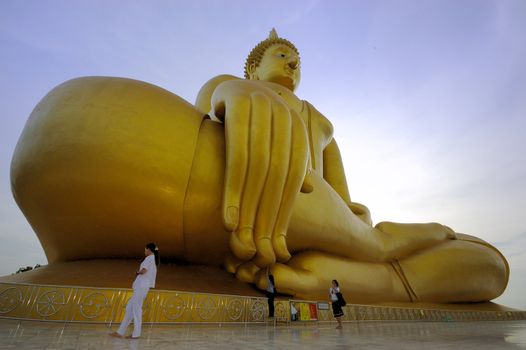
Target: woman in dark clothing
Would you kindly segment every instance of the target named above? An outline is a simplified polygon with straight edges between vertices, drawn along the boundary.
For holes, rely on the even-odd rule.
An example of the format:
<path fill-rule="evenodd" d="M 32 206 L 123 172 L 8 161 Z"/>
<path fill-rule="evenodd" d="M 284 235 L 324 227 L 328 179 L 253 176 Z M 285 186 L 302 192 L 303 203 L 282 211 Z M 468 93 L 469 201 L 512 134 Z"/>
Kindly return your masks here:
<path fill-rule="evenodd" d="M 341 329 L 342 327 L 342 321 L 341 319 L 344 314 L 338 297 L 338 293 L 340 293 L 340 290 L 339 285 L 337 280 L 333 280 L 332 282 L 332 286 L 329 291 L 330 299 L 332 304 L 333 314 L 336 319 L 338 323 L 337 329 Z"/>
<path fill-rule="evenodd" d="M 269 314 L 269 318 L 273 318 L 274 316 L 274 300 L 276 292 L 275 286 L 274 283 L 274 277 L 272 274 L 268 274 L 267 278 L 268 280 L 266 292 L 268 300 Z"/>

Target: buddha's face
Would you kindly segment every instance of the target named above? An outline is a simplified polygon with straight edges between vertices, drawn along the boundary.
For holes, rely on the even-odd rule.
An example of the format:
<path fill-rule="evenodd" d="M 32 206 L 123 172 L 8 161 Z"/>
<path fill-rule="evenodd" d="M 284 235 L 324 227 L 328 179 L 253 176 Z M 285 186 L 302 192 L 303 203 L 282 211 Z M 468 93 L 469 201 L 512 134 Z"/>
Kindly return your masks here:
<path fill-rule="evenodd" d="M 258 67 L 249 67 L 249 75 L 250 79 L 273 82 L 281 85 L 293 91 L 298 87 L 300 80 L 300 64 L 299 57 L 293 49 L 283 44 L 275 44 L 266 49 Z"/>

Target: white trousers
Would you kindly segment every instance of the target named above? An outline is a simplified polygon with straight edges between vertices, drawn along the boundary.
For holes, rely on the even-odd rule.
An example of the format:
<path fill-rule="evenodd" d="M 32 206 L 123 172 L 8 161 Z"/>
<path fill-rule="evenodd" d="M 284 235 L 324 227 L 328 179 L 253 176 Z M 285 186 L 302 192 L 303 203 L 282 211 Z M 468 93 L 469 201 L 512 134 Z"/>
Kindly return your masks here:
<path fill-rule="evenodd" d="M 123 337 L 132 319 L 134 323 L 134 327 L 132 337 L 140 337 L 141 333 L 142 315 L 142 306 L 145 299 L 150 288 L 137 288 L 133 290 L 132 296 L 129 300 L 127 304 L 124 318 L 117 332 Z"/>

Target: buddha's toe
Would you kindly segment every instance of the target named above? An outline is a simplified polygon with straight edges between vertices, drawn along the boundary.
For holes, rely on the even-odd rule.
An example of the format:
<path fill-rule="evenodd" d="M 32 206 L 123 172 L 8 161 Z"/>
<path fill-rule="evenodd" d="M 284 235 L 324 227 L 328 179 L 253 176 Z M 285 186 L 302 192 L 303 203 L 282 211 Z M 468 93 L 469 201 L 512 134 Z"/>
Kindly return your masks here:
<path fill-rule="evenodd" d="M 446 233 L 446 237 L 449 239 L 453 239 L 453 240 L 457 239 L 457 236 L 455 231 L 448 226 L 444 225 L 442 225 L 444 228 Z"/>

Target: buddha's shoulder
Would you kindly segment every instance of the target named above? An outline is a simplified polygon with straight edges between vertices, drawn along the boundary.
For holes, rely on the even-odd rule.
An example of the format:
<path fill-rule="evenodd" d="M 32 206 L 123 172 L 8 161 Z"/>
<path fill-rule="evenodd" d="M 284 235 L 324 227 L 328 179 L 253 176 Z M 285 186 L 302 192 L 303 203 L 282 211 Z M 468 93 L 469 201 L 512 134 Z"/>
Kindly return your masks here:
<path fill-rule="evenodd" d="M 228 74 L 222 74 L 214 77 L 210 79 L 205 83 L 201 89 L 201 90 L 205 89 L 210 88 L 213 90 L 218 85 L 225 81 L 232 80 L 243 80 L 243 78 Z"/>
<path fill-rule="evenodd" d="M 211 97 L 214 91 L 218 85 L 225 81 L 232 80 L 241 80 L 241 78 L 231 75 L 226 74 L 222 74 L 214 77 L 207 81 L 201 88 L 198 94 L 195 102 L 195 106 L 202 110 L 203 112 L 207 113 L 210 109 L 210 103 Z"/>

